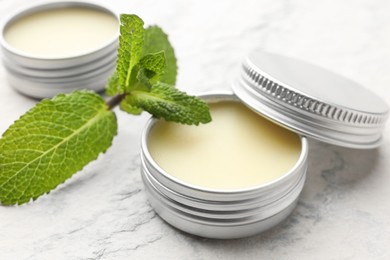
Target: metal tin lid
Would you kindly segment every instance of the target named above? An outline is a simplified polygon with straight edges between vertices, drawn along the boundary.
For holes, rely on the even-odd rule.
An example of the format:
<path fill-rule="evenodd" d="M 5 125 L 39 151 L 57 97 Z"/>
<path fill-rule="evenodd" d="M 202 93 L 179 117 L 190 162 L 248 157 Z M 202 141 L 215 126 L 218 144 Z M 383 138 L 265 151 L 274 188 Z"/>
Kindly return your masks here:
<path fill-rule="evenodd" d="M 378 96 L 358 84 L 332 72 L 300 60 L 276 54 L 261 52 L 256 52 L 249 56 L 244 62 L 239 80 L 233 84 L 233 90 L 240 100 L 257 112 L 293 131 L 328 143 L 354 148 L 373 148 L 380 145 L 382 133 L 389 111 L 387 104 Z"/>

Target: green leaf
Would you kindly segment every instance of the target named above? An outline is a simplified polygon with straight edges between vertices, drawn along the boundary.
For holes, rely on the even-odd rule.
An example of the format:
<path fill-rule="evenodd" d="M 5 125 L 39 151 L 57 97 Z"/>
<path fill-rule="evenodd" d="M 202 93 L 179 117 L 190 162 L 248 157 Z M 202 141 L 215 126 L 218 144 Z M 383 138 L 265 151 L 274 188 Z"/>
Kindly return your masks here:
<path fill-rule="evenodd" d="M 118 84 L 110 84 L 106 92 L 112 95 L 125 93 L 131 89 L 130 81 L 134 66 L 139 62 L 142 56 L 142 51 L 144 40 L 145 29 L 143 27 L 144 23 L 138 16 L 134 15 L 130 15 L 122 14 L 120 17 L 121 24 L 120 29 L 119 45 L 117 63 L 116 71 L 118 79 Z"/>
<path fill-rule="evenodd" d="M 176 59 L 173 47 L 170 43 L 167 35 L 163 31 L 160 27 L 156 26 L 151 26 L 145 29 L 145 38 L 143 46 L 142 56 L 149 54 L 158 52 L 163 51 L 165 56 L 166 64 L 164 72 L 158 80 L 161 82 L 173 85 L 176 83 L 177 69 Z"/>
<path fill-rule="evenodd" d="M 139 115 L 144 111 L 139 107 L 137 107 L 132 105 L 124 100 L 120 103 L 120 108 L 121 110 L 133 115 Z"/>
<path fill-rule="evenodd" d="M 148 54 L 142 57 L 139 64 L 142 68 L 152 72 L 154 73 L 153 77 L 149 77 L 151 79 L 155 76 L 159 77 L 164 71 L 166 67 L 166 61 L 164 51 L 161 51 L 156 53 L 150 54 Z"/>
<path fill-rule="evenodd" d="M 115 71 L 112 76 L 109 79 L 106 85 L 106 94 L 109 96 L 114 96 L 121 92 L 120 87 L 118 75 Z"/>
<path fill-rule="evenodd" d="M 121 24 L 117 65 L 116 73 L 109 80 L 107 86 L 107 94 L 111 96 L 116 96 L 110 104 L 110 108 L 120 104 L 121 110 L 137 115 L 146 110 L 157 117 L 162 117 L 168 120 L 176 121 L 188 124 L 196 124 L 209 122 L 211 120 L 207 105 L 203 102 L 194 97 L 188 97 L 185 93 L 174 89 L 174 84 L 176 80 L 177 68 L 175 54 L 166 34 L 157 26 L 153 26 L 143 29 L 143 23 L 141 19 L 134 15 L 121 15 Z"/>
<path fill-rule="evenodd" d="M 133 89 L 146 89 L 150 90 L 155 82 L 156 83 L 159 77 L 163 73 L 165 66 L 165 57 L 164 52 L 159 52 L 154 54 L 149 54 L 143 57 L 135 68 L 133 68 L 137 70 L 137 74 L 135 79 L 132 84 L 134 85 Z"/>
<path fill-rule="evenodd" d="M 31 199 L 35 199 L 41 195 L 50 191 L 73 175 L 91 161 L 97 158 L 100 153 L 105 151 L 111 146 L 112 140 L 117 131 L 117 126 L 115 114 L 109 110 L 103 99 L 98 95 L 89 91 L 78 91 L 67 95 L 61 94 L 50 100 L 43 100 L 19 119 L 5 132 L 0 140 L 0 202 L 5 205 L 26 203 Z"/>
<path fill-rule="evenodd" d="M 127 95 L 124 101 L 125 102 L 134 106 L 139 107 L 147 111 L 157 118 L 163 118 L 168 121 L 173 121 L 185 124 L 193 125 L 197 125 L 200 123 L 207 123 L 211 121 L 211 117 L 208 108 L 207 104 L 203 101 L 193 96 L 189 96 L 185 93 L 178 90 L 170 85 L 159 82 L 154 85 L 150 91 L 136 90 Z"/>
<path fill-rule="evenodd" d="M 152 86 L 151 78 L 155 77 L 156 74 L 152 71 L 147 70 L 147 69 L 142 68 L 138 70 L 136 78 L 137 81 L 136 82 L 134 85 L 134 89 L 140 89 L 149 90 L 153 87 Z"/>

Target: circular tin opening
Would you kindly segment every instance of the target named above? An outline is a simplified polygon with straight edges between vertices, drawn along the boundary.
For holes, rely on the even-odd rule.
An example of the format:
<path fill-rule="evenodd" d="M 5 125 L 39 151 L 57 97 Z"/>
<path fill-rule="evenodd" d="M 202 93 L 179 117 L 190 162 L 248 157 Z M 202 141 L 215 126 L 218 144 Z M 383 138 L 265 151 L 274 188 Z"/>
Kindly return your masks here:
<path fill-rule="evenodd" d="M 158 173 L 154 177 L 158 179 L 158 181 L 162 183 L 168 187 L 173 186 L 172 190 L 179 190 L 184 192 L 191 196 L 198 192 L 212 194 L 217 199 L 218 194 L 223 196 L 227 194 L 238 194 L 247 195 L 252 193 L 256 193 L 260 190 L 270 190 L 284 182 L 289 181 L 297 170 L 301 168 L 306 162 L 308 150 L 307 139 L 296 134 L 300 144 L 298 157 L 292 167 L 287 170 L 283 174 L 263 183 L 256 185 L 251 185 L 246 187 L 232 188 L 211 188 L 189 182 L 174 176 L 159 165 L 153 157 L 150 150 L 148 142 L 152 130 L 160 120 L 155 119 L 151 119 L 148 123 L 142 137 L 142 151 L 148 164 Z M 200 96 L 210 103 L 223 102 L 229 101 L 230 102 L 240 102 L 233 94 L 211 94 Z M 257 165 L 259 174 L 263 171 L 260 164 Z"/>
<path fill-rule="evenodd" d="M 18 56 L 28 59 L 45 60 L 55 60 L 70 59 L 90 55 L 110 46 L 116 43 L 119 32 L 119 23 L 117 15 L 112 11 L 105 7 L 89 2 L 67 1 L 66 2 L 46 3 L 31 6 L 15 13 L 8 18 L 1 32 L 1 43 L 5 51 L 5 55 Z M 24 38 L 30 38 L 29 42 Z"/>

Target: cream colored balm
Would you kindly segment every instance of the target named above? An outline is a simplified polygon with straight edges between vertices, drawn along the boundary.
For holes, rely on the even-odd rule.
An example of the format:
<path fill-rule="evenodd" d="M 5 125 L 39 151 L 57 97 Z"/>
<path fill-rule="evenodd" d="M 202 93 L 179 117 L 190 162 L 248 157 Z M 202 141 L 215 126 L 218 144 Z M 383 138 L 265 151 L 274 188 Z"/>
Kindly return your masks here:
<path fill-rule="evenodd" d="M 210 111 L 213 119 L 211 123 L 197 127 L 182 125 L 161 120 L 151 130 L 148 140 L 149 151 L 152 157 L 161 168 L 174 177 L 188 184 L 210 189 L 225 190 L 232 190 L 249 188 L 268 183 L 280 177 L 290 171 L 298 161 L 302 147 L 300 137 L 296 134 L 273 123 L 255 113 L 238 102 L 230 101 L 210 103 Z"/>
<path fill-rule="evenodd" d="M 80 7 L 70 7 L 66 8 L 57 8 L 40 11 L 21 17 L 10 24 L 6 29 L 4 33 L 4 37 L 7 43 L 14 48 L 30 56 L 41 58 L 60 58 L 76 56 L 93 51 L 107 44 L 117 36 L 119 25 L 117 18 L 112 14 L 92 8 Z"/>

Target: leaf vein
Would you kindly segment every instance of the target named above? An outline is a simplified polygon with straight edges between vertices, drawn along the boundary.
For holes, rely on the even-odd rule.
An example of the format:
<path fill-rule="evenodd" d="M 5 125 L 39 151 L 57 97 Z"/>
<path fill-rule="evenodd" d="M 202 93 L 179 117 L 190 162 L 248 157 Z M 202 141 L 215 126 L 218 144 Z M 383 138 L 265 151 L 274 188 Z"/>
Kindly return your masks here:
<path fill-rule="evenodd" d="M 2 188 L 21 173 L 27 167 L 33 163 L 37 160 L 41 158 L 64 143 L 65 143 L 71 139 L 75 136 L 77 137 L 77 134 L 81 132 L 85 129 L 87 129 L 94 123 L 99 120 L 101 116 L 101 115 L 106 111 L 102 110 L 101 111 L 97 111 L 98 113 L 93 117 L 89 120 L 82 126 L 60 142 L 55 145 L 51 148 L 46 151 L 41 155 L 35 158 L 13 174 L 13 175 L 9 177 L 7 181 L 6 181 L 0 185 L 0 188 Z"/>

